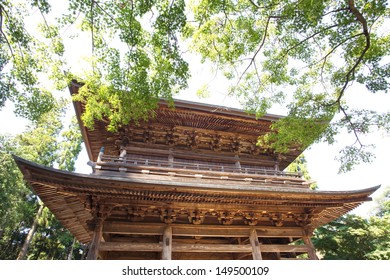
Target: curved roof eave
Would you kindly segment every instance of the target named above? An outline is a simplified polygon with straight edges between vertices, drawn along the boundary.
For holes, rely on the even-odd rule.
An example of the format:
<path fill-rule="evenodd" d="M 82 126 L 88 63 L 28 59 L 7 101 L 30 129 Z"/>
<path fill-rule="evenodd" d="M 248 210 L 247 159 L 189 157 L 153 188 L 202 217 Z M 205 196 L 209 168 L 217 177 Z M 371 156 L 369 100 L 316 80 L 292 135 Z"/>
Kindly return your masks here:
<path fill-rule="evenodd" d="M 178 182 L 170 180 L 165 181 L 160 181 L 161 186 L 167 188 L 167 190 L 174 188 L 175 190 L 180 189 L 186 189 L 208 191 L 222 191 L 228 193 L 248 193 L 257 194 L 264 193 L 272 194 L 270 193 L 287 195 L 289 194 L 309 197 L 340 198 L 344 197 L 349 199 L 354 198 L 359 198 L 368 197 L 378 189 L 379 189 L 380 185 L 369 188 L 363 189 L 343 191 L 326 191 L 298 188 L 294 188 L 271 186 L 273 187 L 252 185 L 244 186 L 232 186 L 220 183 L 208 184 L 210 183 L 204 183 L 200 180 L 196 180 L 184 182 Z M 73 172 L 63 171 L 53 168 L 43 166 L 16 156 L 13 157 L 27 180 L 34 170 L 36 172 L 45 173 L 52 178 L 55 178 L 69 182 L 74 181 L 80 181 L 87 182 L 94 185 L 104 185 L 104 182 L 111 182 L 112 187 L 117 188 L 127 184 L 156 185 L 156 180 L 144 178 L 140 179 L 134 178 L 113 176 L 91 175 L 75 173 Z"/>

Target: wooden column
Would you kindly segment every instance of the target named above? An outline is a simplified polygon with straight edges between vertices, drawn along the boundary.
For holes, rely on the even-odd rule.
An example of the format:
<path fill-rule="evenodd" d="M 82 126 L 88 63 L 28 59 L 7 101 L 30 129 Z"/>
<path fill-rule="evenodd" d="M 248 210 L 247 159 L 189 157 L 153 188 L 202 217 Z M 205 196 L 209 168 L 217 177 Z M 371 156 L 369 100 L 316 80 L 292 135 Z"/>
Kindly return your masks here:
<path fill-rule="evenodd" d="M 262 260 L 262 258 L 259 241 L 258 240 L 257 232 L 256 232 L 255 228 L 251 228 L 250 231 L 250 236 L 249 236 L 251 247 L 252 245 L 252 255 L 254 260 Z"/>
<path fill-rule="evenodd" d="M 296 258 L 297 256 L 298 255 L 294 252 L 292 252 L 290 253 L 293 258 Z M 292 237 L 289 237 L 289 243 L 295 242 L 294 241 Z"/>
<path fill-rule="evenodd" d="M 98 218 L 96 223 L 93 235 L 92 240 L 90 244 L 88 253 L 87 258 L 87 260 L 96 260 L 98 256 L 99 251 L 99 247 L 102 236 L 103 222 L 104 221 L 102 218 Z"/>
<path fill-rule="evenodd" d="M 303 240 L 308 249 L 308 251 L 309 259 L 314 260 L 318 260 L 318 256 L 316 254 L 314 246 L 311 240 L 310 236 L 307 235 L 302 237 Z"/>
<path fill-rule="evenodd" d="M 172 227 L 169 225 L 165 227 L 163 236 L 162 249 L 162 260 L 171 260 L 172 258 Z"/>

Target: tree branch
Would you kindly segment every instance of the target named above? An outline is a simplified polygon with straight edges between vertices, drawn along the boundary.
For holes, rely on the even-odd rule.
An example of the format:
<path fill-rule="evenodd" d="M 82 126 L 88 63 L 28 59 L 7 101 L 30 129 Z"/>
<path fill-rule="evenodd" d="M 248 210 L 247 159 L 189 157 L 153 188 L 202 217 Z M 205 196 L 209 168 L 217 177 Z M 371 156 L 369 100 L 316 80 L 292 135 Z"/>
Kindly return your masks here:
<path fill-rule="evenodd" d="M 94 1 L 93 1 L 95 6 L 97 7 L 104 13 L 112 20 L 118 25 L 118 27 L 122 28 L 123 27 L 113 16 L 100 6 L 98 2 Z"/>
<path fill-rule="evenodd" d="M 10 51 L 11 55 L 12 56 L 14 61 L 16 60 L 13 50 L 13 49 L 6 35 L 3 30 L 2 26 L 3 20 L 3 11 L 6 15 L 6 12 L 2 5 L 0 5 L 0 32 L 4 38 Z"/>
<path fill-rule="evenodd" d="M 251 0 L 248 0 L 255 8 L 260 9 L 268 9 L 272 7 L 278 6 L 278 5 L 282 3 L 280 2 L 270 5 L 266 6 L 260 6 L 253 2 L 255 1 Z"/>
<path fill-rule="evenodd" d="M 260 7 L 251 0 L 248 0 L 254 7 L 260 9 Z"/>
<path fill-rule="evenodd" d="M 338 8 L 340 9 L 336 9 L 328 12 L 322 15 L 324 16 L 328 15 L 332 13 L 343 11 L 345 11 L 349 9 L 347 8 Z"/>
<path fill-rule="evenodd" d="M 91 49 L 92 47 L 91 53 L 92 51 L 92 57 L 94 54 L 94 47 L 95 49 L 94 42 L 94 21 L 93 17 L 94 19 L 93 9 L 95 2 L 94 0 L 91 1 L 91 6 L 90 10 L 91 14 L 91 38 L 92 44 Z M 93 70 L 94 73 L 94 62 L 92 62 Z"/>
<path fill-rule="evenodd" d="M 284 56 L 286 56 L 290 51 L 299 46 L 305 42 L 311 39 L 317 35 L 325 31 L 339 26 L 338 24 L 334 24 L 334 25 L 329 26 L 323 29 L 318 31 L 307 37 L 303 40 L 301 41 L 297 44 L 286 50 Z"/>
<path fill-rule="evenodd" d="M 321 59 L 314 64 L 316 64 L 322 61 L 322 60 L 324 61 L 322 65 L 321 71 L 321 75 L 322 77 L 323 69 L 324 67 L 327 59 L 336 49 L 348 41 L 356 37 L 363 35 L 363 33 L 359 33 L 354 35 L 350 37 L 349 37 L 338 44 L 334 47 Z"/>
<path fill-rule="evenodd" d="M 345 82 L 341 90 L 337 99 L 334 103 L 335 104 L 340 104 L 341 99 L 344 94 L 346 88 L 350 81 L 351 77 L 355 72 L 355 71 L 361 62 L 364 56 L 369 49 L 370 47 L 370 36 L 368 28 L 366 19 L 364 17 L 360 12 L 355 6 L 354 0 L 349 0 L 348 3 L 349 9 L 352 14 L 355 15 L 357 20 L 362 24 L 363 32 L 362 34 L 365 36 L 366 40 L 366 44 L 363 50 L 353 66 L 347 73 Z"/>
<path fill-rule="evenodd" d="M 267 36 L 268 29 L 270 21 L 273 18 L 280 18 L 277 16 L 268 16 L 266 24 L 264 31 L 263 37 L 261 43 L 259 47 L 251 59 L 250 63 L 249 64 L 243 72 L 238 80 L 236 84 L 236 86 L 238 85 L 245 74 L 254 62 L 256 57 L 264 45 L 265 44 L 265 40 Z"/>
<path fill-rule="evenodd" d="M 349 124 L 352 129 L 353 132 L 355 136 L 356 141 L 355 144 L 358 143 L 359 143 L 361 149 L 364 146 L 361 141 L 359 136 L 358 131 L 356 128 L 355 124 L 352 122 L 350 117 L 343 106 L 340 105 L 339 108 L 342 112 L 344 114 L 345 118 Z"/>

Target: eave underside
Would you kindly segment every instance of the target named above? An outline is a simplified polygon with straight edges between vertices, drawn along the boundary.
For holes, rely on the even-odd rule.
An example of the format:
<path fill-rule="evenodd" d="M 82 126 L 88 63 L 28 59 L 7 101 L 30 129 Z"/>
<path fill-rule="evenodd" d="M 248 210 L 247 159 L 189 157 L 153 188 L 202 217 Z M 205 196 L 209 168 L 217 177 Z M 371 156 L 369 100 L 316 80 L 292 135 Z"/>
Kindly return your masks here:
<path fill-rule="evenodd" d="M 251 226 L 256 227 L 259 235 L 293 237 L 304 229 L 310 231 L 339 217 L 363 203 L 370 200 L 369 195 L 375 191 L 377 187 L 359 191 L 339 192 L 324 192 L 276 186 L 255 186 L 244 183 L 224 186 L 220 181 L 213 184 L 202 184 L 201 180 L 191 179 L 181 182 L 148 179 L 148 174 L 140 175 L 136 178 L 100 177 L 92 175 L 83 175 L 60 171 L 34 164 L 19 158 L 15 158 L 26 179 L 39 197 L 61 222 L 80 241 L 86 243 L 90 241 L 93 233 L 89 226 L 99 212 L 104 211 L 106 216 L 103 232 L 106 232 L 107 239 L 140 234 L 153 235 L 165 224 L 171 224 L 178 235 L 182 227 L 186 227 L 187 234 L 198 235 L 213 232 L 227 236 L 237 234 Z M 143 228 L 144 232 L 132 232 L 137 228 Z M 114 229 L 121 232 L 109 234 Z"/>

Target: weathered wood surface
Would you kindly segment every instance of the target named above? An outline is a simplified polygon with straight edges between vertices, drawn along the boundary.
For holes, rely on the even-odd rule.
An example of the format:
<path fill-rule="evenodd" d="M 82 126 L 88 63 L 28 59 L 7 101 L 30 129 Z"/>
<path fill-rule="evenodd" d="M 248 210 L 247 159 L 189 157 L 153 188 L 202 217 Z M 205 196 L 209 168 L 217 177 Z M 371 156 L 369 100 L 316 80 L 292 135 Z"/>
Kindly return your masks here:
<path fill-rule="evenodd" d="M 172 246 L 172 252 L 199 252 L 214 252 L 225 253 L 229 252 L 234 253 L 238 253 L 253 252 L 253 246 L 249 244 L 242 245 L 238 244 L 184 244 L 173 241 Z M 99 248 L 100 251 L 133 251 L 162 252 L 163 250 L 163 243 L 136 243 L 114 242 L 101 242 Z M 258 244 L 256 246 L 260 255 L 256 255 L 256 259 L 261 259 L 261 252 L 267 253 L 274 252 L 299 252 L 304 253 L 309 251 L 308 247 L 304 245 L 291 245 L 269 244 Z"/>
<path fill-rule="evenodd" d="M 307 247 L 308 249 L 308 251 L 309 259 L 314 260 L 318 260 L 318 257 L 315 251 L 315 249 L 310 237 L 311 236 L 306 235 L 302 237 L 302 239 Z"/>
<path fill-rule="evenodd" d="M 99 250 L 103 232 L 103 219 L 99 219 L 101 218 L 97 219 L 93 234 L 92 240 L 89 247 L 87 258 L 87 260 L 95 260 L 98 258 Z"/>
<path fill-rule="evenodd" d="M 170 225 L 171 227 L 173 236 L 188 236 L 211 237 L 248 237 L 249 227 L 245 225 L 240 226 L 218 225 L 196 225 L 174 224 L 174 223 Z M 162 235 L 164 231 L 165 225 L 161 223 L 150 224 L 146 223 L 132 223 L 112 221 L 106 221 L 104 225 L 104 232 L 108 233 L 129 235 L 131 234 L 135 235 L 139 234 L 146 235 Z M 281 227 L 271 227 L 253 227 L 256 231 L 258 237 L 301 237 L 304 233 L 302 228 L 298 227 L 291 228 Z"/>
<path fill-rule="evenodd" d="M 172 258 L 172 227 L 168 225 L 168 226 L 165 227 L 163 235 L 162 246 L 162 259 L 165 260 L 171 260 Z"/>
<path fill-rule="evenodd" d="M 252 254 L 253 260 L 262 260 L 262 257 L 260 245 L 257 234 L 256 230 L 254 228 L 250 228 L 250 231 L 249 238 L 252 251 Z"/>
<path fill-rule="evenodd" d="M 105 156 L 101 162 L 96 163 L 99 170 L 110 170 L 118 172 L 118 170 L 135 173 L 143 170 L 147 170 L 149 175 L 153 171 L 156 175 L 158 171 L 162 174 L 170 172 L 169 176 L 178 176 L 188 174 L 201 174 L 210 178 L 218 178 L 225 177 L 233 179 L 248 178 L 257 179 L 261 182 L 273 182 L 281 184 L 288 184 L 292 186 L 308 186 L 310 182 L 302 179 L 300 174 L 291 172 L 284 172 L 271 169 L 267 169 L 263 167 L 239 168 L 232 166 L 216 165 L 197 163 L 186 163 L 164 160 L 130 159 L 115 157 L 111 157 Z"/>
<path fill-rule="evenodd" d="M 94 197 L 104 206 L 114 207 L 112 214 L 106 221 L 121 220 L 123 224 L 105 224 L 105 232 L 135 233 L 145 231 L 145 235 L 157 231 L 155 225 L 151 225 L 152 231 L 137 229 L 133 226 L 137 224 L 128 218 L 130 212 L 137 216 L 137 209 L 143 209 L 148 217 L 153 224 L 160 221 L 160 212 L 170 210 L 184 222 L 183 216 L 196 210 L 216 218 L 207 221 L 214 224 L 225 223 L 224 228 L 208 228 L 207 231 L 201 229 L 203 225 L 198 228 L 184 227 L 178 227 L 173 223 L 173 235 L 181 236 L 222 236 L 241 237 L 248 236 L 248 226 L 242 225 L 244 217 L 250 219 L 252 214 L 262 225 L 256 230 L 259 237 L 270 237 L 274 236 L 287 237 L 298 237 L 303 236 L 301 227 L 306 226 L 311 230 L 348 212 L 365 201 L 371 200 L 370 196 L 378 187 L 363 190 L 338 192 L 314 191 L 273 187 L 269 188 L 256 185 L 228 185 L 224 182 L 217 185 L 216 180 L 193 179 L 189 181 L 176 181 L 175 177 L 170 181 L 157 180 L 147 174 L 125 178 L 75 174 L 41 166 L 16 157 L 15 160 L 29 183 L 35 192 L 56 216 L 70 231 L 80 241 L 86 243 L 91 241 L 93 233 L 87 226 L 87 221 L 92 219 L 91 213 L 86 207 L 88 198 Z M 224 222 L 230 222 L 222 215 L 228 215 L 233 218 L 232 222 L 237 228 L 232 228 Z M 140 223 L 149 228 L 148 222 Z M 178 213 L 178 209 L 185 212 Z M 162 222 L 160 227 L 166 226 Z M 196 218 L 191 221 L 197 222 Z M 189 222 L 186 215 L 185 219 Z"/>

